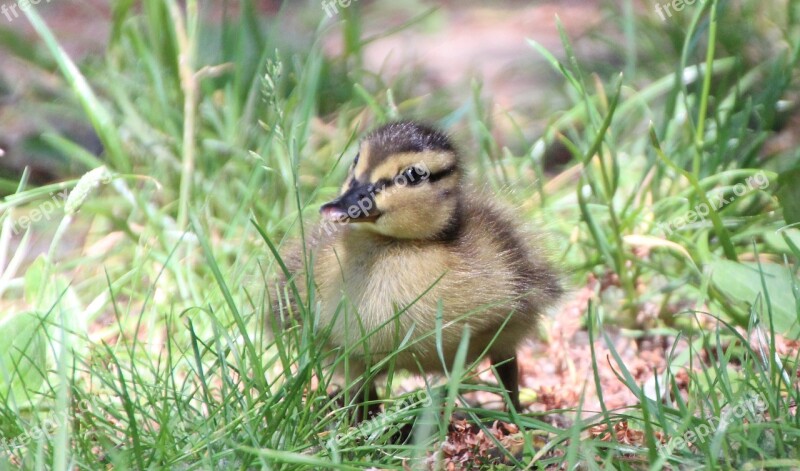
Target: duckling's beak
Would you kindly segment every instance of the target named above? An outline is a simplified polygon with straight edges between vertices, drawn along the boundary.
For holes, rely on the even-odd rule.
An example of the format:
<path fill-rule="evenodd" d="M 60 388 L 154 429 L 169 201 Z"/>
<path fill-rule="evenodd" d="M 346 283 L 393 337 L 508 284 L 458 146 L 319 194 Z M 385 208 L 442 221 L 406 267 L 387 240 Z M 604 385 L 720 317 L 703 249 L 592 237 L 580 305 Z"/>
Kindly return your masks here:
<path fill-rule="evenodd" d="M 332 201 L 321 206 L 320 213 L 325 220 L 336 222 L 373 222 L 379 218 L 381 214 L 377 208 L 374 200 L 376 191 L 372 184 L 363 184 L 350 189 Z"/>

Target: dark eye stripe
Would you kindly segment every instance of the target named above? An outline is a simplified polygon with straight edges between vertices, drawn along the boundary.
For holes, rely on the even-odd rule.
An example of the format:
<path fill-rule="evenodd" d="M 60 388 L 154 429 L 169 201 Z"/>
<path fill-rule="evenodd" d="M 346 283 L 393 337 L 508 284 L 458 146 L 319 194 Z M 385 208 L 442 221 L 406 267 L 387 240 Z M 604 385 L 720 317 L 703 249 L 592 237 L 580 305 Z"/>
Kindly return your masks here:
<path fill-rule="evenodd" d="M 456 164 L 451 166 L 435 173 L 430 174 L 427 178 L 422 178 L 415 183 L 409 182 L 409 186 L 415 186 L 427 180 L 434 183 L 453 174 L 457 168 Z M 377 188 L 388 188 L 396 184 L 395 183 L 394 179 L 384 178 L 375 182 L 374 185 Z M 405 172 L 400 175 L 404 175 Z"/>
<path fill-rule="evenodd" d="M 456 165 L 453 165 L 436 173 L 432 173 L 427 179 L 432 183 L 434 183 L 452 174 L 456 171 L 457 167 Z"/>
<path fill-rule="evenodd" d="M 374 186 L 378 188 L 386 188 L 392 186 L 395 182 L 391 179 L 384 178 L 375 182 Z"/>

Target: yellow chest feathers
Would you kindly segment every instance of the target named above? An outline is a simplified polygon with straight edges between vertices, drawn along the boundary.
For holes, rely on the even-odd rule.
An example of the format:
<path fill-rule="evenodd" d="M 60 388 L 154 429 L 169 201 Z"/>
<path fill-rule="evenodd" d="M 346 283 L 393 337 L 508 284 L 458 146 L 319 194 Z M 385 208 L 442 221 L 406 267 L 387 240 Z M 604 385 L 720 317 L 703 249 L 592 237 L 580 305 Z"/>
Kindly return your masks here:
<path fill-rule="evenodd" d="M 324 248 L 317 256 L 315 275 L 319 289 L 322 327 L 332 326 L 332 342 L 340 344 L 351 344 L 367 334 L 371 334 L 368 344 L 373 350 L 396 344 L 410 332 L 412 339 L 428 338 L 432 342 L 438 312 L 442 313 L 443 324 L 451 326 L 446 330 L 461 330 L 464 323 L 468 323 L 473 333 L 493 332 L 503 323 L 521 297 L 512 264 L 505 253 L 474 251 L 468 254 L 442 244 L 391 243 L 378 244 L 356 237 L 341 240 Z M 521 322 L 527 313 L 518 312 L 513 315 Z M 431 342 L 425 341 L 419 345 L 429 351 Z M 450 336 L 457 345 L 458 335 Z"/>
<path fill-rule="evenodd" d="M 326 253 L 321 254 L 317 266 L 317 279 L 320 283 L 320 295 L 328 310 L 342 299 L 358 312 L 359 316 L 372 327 L 376 327 L 390 318 L 399 310 L 407 308 L 412 304 L 435 309 L 436 303 L 432 296 L 421 296 L 429 290 L 442 295 L 436 288 L 453 265 L 450 254 L 424 245 L 420 246 L 395 244 L 380 245 L 364 247 L 365 241 L 358 239 L 328 246 Z M 410 310 L 418 312 L 419 308 Z"/>

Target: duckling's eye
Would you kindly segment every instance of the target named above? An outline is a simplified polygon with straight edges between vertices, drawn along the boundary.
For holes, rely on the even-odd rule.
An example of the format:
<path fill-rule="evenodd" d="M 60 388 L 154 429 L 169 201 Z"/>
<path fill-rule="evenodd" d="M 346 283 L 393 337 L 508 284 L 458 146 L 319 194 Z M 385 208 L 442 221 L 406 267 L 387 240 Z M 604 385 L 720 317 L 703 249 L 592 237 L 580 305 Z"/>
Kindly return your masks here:
<path fill-rule="evenodd" d="M 403 178 L 409 186 L 415 186 L 420 184 L 425 180 L 426 174 L 418 168 L 413 166 L 407 168 L 402 172 L 398 178 Z"/>
<path fill-rule="evenodd" d="M 360 155 L 360 151 L 355 157 L 353 162 L 353 166 L 357 165 Z"/>

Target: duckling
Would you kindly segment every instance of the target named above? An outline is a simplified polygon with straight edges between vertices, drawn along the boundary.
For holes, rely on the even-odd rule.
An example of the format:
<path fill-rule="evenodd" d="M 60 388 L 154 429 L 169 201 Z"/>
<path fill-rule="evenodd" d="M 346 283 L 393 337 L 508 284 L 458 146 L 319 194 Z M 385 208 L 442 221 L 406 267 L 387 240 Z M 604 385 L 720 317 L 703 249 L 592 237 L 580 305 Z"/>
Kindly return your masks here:
<path fill-rule="evenodd" d="M 540 315 L 556 304 L 564 292 L 558 273 L 551 264 L 539 238 L 523 229 L 521 218 L 495 202 L 492 198 L 465 185 L 459 153 L 446 135 L 432 127 L 411 121 L 389 123 L 369 133 L 361 142 L 338 197 L 320 208 L 323 224 L 307 242 L 319 306 L 319 328 L 330 328 L 329 344 L 343 348 L 349 357 L 348 385 L 357 404 L 377 397 L 372 381 L 364 382 L 371 367 L 392 355 L 395 367 L 415 372 L 439 372 L 453 363 L 466 324 L 469 328 L 467 361 L 472 361 L 487 353 L 514 408 L 520 409 L 516 352 L 518 345 L 534 333 Z M 296 252 L 286 257 L 286 264 L 301 293 L 306 292 L 303 257 Z M 439 314 L 442 322 L 441 353 L 437 348 L 436 325 Z"/>

